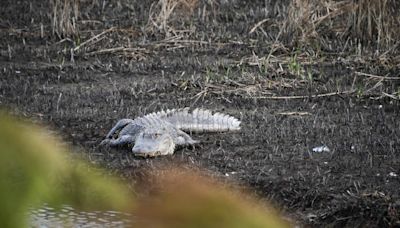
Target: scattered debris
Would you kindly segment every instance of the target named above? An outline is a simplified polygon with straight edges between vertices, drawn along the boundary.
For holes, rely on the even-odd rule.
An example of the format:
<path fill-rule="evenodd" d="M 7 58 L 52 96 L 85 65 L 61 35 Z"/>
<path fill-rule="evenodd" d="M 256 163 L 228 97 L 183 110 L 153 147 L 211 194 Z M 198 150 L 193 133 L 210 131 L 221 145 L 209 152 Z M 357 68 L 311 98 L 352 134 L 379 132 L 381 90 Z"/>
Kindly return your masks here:
<path fill-rule="evenodd" d="M 319 153 L 326 152 L 330 152 L 330 149 L 326 146 L 318 146 L 320 147 L 316 147 L 311 150 L 314 152 Z"/>
<path fill-rule="evenodd" d="M 225 173 L 225 177 L 226 175 L 227 177 L 231 175 L 237 174 L 237 172 L 233 171 L 231 172 Z"/>

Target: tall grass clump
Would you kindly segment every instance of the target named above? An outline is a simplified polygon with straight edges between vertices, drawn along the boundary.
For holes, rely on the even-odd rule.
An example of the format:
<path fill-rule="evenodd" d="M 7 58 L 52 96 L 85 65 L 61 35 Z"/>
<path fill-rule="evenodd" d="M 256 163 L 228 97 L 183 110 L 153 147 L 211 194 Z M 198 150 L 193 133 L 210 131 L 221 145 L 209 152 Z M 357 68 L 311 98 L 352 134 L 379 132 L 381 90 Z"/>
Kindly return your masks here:
<path fill-rule="evenodd" d="M 177 29 L 172 25 L 177 22 L 182 22 L 182 18 L 185 18 L 193 14 L 193 12 L 196 7 L 198 3 L 198 0 L 159 0 L 151 5 L 149 12 L 149 16 L 148 23 L 146 27 L 147 32 L 153 33 L 157 32 L 163 34 L 168 37 L 175 34 Z"/>
<path fill-rule="evenodd" d="M 295 45 L 312 44 L 316 43 L 329 50 L 336 51 L 335 48 L 345 48 L 344 44 L 352 43 L 357 45 L 361 45 L 367 50 L 380 52 L 390 50 L 398 44 L 400 31 L 400 11 L 399 13 L 400 2 L 396 0 L 295 0 L 290 3 L 286 19 L 283 27 L 286 41 Z M 338 47 L 336 43 L 341 43 L 344 45 Z M 351 45 L 346 46 L 351 48 Z"/>
<path fill-rule="evenodd" d="M 64 38 L 68 37 L 73 38 L 78 36 L 79 31 L 77 23 L 80 13 L 79 8 L 79 4 L 80 0 L 50 0 L 51 15 L 50 15 L 53 34 L 58 36 L 60 38 Z"/>

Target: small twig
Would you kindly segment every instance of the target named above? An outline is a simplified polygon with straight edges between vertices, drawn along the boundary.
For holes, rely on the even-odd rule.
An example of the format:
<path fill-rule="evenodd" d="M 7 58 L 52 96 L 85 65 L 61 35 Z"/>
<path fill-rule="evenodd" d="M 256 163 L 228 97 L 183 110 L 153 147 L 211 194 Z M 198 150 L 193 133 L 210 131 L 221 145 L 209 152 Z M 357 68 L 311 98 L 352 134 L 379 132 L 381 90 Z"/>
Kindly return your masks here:
<path fill-rule="evenodd" d="M 210 44 L 210 43 L 206 41 L 192 40 L 171 40 L 169 41 L 165 41 L 165 43 L 193 43 L 206 44 Z"/>
<path fill-rule="evenodd" d="M 266 96 L 252 97 L 248 97 L 246 98 L 257 99 L 267 99 L 276 100 L 295 99 L 300 99 L 313 98 L 317 98 L 333 96 L 339 95 L 348 94 L 354 93 L 354 91 L 345 91 L 341 92 L 335 92 L 322 94 L 312 95 L 306 95 L 288 96 Z"/>
<path fill-rule="evenodd" d="M 192 103 L 193 105 L 196 104 L 201 97 L 205 97 L 206 96 L 208 91 L 207 92 L 207 87 L 206 89 L 201 91 L 201 92 L 198 93 L 194 96 L 195 98 L 194 102 Z"/>
<path fill-rule="evenodd" d="M 55 43 L 55 44 L 59 44 L 69 41 L 67 42 L 73 43 L 73 41 L 69 38 L 65 38 Z"/>
<path fill-rule="evenodd" d="M 339 221 L 348 220 L 356 217 L 354 216 L 346 216 L 348 217 L 344 217 L 336 218 L 336 221 Z"/>
<path fill-rule="evenodd" d="M 376 84 L 364 92 L 364 94 L 367 94 L 371 92 L 384 84 L 381 82 L 385 79 L 378 79 L 380 80 L 376 83 L 374 83 Z"/>
<path fill-rule="evenodd" d="M 62 93 L 60 93 L 58 99 L 57 98 L 56 109 L 57 114 L 59 110 L 59 105 L 62 97 Z"/>
<path fill-rule="evenodd" d="M 249 34 L 252 34 L 256 29 L 269 20 L 270 19 L 266 19 L 262 20 L 255 24 L 251 30 L 250 30 Z"/>
<path fill-rule="evenodd" d="M 397 93 L 391 94 L 387 94 L 389 93 L 382 92 L 382 95 L 377 97 L 370 97 L 370 99 L 375 100 L 379 100 L 385 97 L 388 97 L 395 100 L 400 100 L 400 96 L 398 95 L 395 94 Z"/>
<path fill-rule="evenodd" d="M 175 45 L 180 44 L 184 44 L 188 45 L 193 44 L 198 44 L 211 45 L 211 43 L 206 41 L 196 40 L 182 40 L 183 37 L 181 36 L 175 36 L 173 37 L 167 38 L 163 40 L 154 42 L 147 45 L 149 45 L 162 46 L 166 46 L 170 44 L 174 44 Z M 181 46 L 179 47 L 183 47 L 185 46 Z"/>
<path fill-rule="evenodd" d="M 382 93 L 383 95 L 387 97 L 391 98 L 395 100 L 400 100 L 400 96 L 396 96 L 395 94 L 390 94 L 383 92 Z"/>
<path fill-rule="evenodd" d="M 280 115 L 291 116 L 296 115 L 298 116 L 311 115 L 311 113 L 307 112 L 281 112 L 276 114 Z"/>
<path fill-rule="evenodd" d="M 116 28 L 114 27 L 111 28 L 106 30 L 97 35 L 94 36 L 83 42 L 79 45 L 73 49 L 73 51 L 77 51 L 78 50 L 87 44 L 100 37 L 107 33 L 108 33 L 114 30 Z"/>
<path fill-rule="evenodd" d="M 360 72 L 355 72 L 356 75 L 364 76 L 378 79 L 385 80 L 400 80 L 400 77 L 394 77 L 380 76 L 366 73 Z"/>
<path fill-rule="evenodd" d="M 117 47 L 115 48 L 103 49 L 87 53 L 85 53 L 85 55 L 89 55 L 104 54 L 108 53 L 123 52 L 136 52 L 143 51 L 146 49 L 140 48 L 135 48 L 121 47 Z"/>

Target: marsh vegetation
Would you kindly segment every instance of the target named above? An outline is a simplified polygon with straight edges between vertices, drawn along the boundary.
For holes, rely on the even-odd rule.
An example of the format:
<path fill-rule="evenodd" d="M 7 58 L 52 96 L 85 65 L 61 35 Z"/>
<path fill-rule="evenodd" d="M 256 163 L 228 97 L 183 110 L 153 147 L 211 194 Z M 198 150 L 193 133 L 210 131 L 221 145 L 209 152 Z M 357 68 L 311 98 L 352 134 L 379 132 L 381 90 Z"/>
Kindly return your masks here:
<path fill-rule="evenodd" d="M 253 1 L 231 0 L 158 0 L 150 1 L 128 0 L 60 0 L 16 1 L 6 0 L 0 10 L 0 105 L 9 109 L 12 113 L 45 124 L 83 155 L 89 162 L 97 164 L 126 179 L 131 185 L 152 182 L 147 173 L 168 165 L 189 169 L 207 170 L 212 175 L 250 189 L 255 194 L 278 205 L 284 212 L 304 225 L 348 227 L 364 226 L 379 227 L 400 225 L 400 178 L 400 104 L 400 2 L 395 0 L 262 0 Z M 181 148 L 172 156 L 153 159 L 136 159 L 128 148 L 110 149 L 97 146 L 110 128 L 120 118 L 131 118 L 162 109 L 186 106 L 205 108 L 228 113 L 241 119 L 244 129 L 238 133 L 220 135 L 208 134 L 196 136 L 204 143 L 193 148 Z M 314 153 L 312 149 L 321 146 L 329 147 L 329 152 Z"/>

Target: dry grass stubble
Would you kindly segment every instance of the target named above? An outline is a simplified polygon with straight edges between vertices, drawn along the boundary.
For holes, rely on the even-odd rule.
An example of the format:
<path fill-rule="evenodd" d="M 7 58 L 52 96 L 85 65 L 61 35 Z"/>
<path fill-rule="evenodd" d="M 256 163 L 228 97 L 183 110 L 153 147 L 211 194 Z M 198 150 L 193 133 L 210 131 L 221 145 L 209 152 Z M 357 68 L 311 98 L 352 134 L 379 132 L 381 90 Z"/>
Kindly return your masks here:
<path fill-rule="evenodd" d="M 170 37 L 172 35 L 176 35 L 176 29 L 169 23 L 173 20 L 182 19 L 182 17 L 187 17 L 193 14 L 193 12 L 196 7 L 198 3 L 198 0 L 160 0 L 157 2 L 152 4 L 149 11 L 149 15 L 148 24 L 146 28 L 146 31 L 151 33 L 158 32 L 165 34 L 166 37 Z"/>
<path fill-rule="evenodd" d="M 398 45 L 398 35 L 400 31 L 400 14 L 398 10 L 400 3 L 395 0 L 347 0 L 341 1 L 325 0 L 321 1 L 317 0 L 295 0 L 289 6 L 287 19 L 284 21 L 285 27 L 286 40 L 290 38 L 296 42 L 309 44 L 313 42 L 316 42 L 322 45 L 329 45 L 329 40 L 338 40 L 347 43 L 347 41 L 354 42 L 358 45 L 373 47 L 378 52 L 391 50 Z M 331 46 L 326 48 L 332 49 Z"/>
<path fill-rule="evenodd" d="M 79 8 L 79 4 L 80 0 L 50 0 L 50 6 L 52 10 L 50 18 L 51 19 L 53 34 L 57 35 L 59 38 L 72 37 L 77 37 L 79 33 L 79 29 L 77 23 L 80 13 Z"/>

